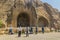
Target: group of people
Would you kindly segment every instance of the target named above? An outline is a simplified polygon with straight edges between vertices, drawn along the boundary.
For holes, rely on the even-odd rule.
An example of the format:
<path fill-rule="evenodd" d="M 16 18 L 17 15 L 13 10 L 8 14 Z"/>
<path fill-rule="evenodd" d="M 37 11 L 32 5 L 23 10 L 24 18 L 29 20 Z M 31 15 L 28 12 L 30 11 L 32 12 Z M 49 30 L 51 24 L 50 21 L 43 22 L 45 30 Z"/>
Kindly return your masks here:
<path fill-rule="evenodd" d="M 18 37 L 22 36 L 21 35 L 22 30 L 21 26 L 19 27 L 18 28 Z M 28 29 L 28 27 L 26 27 L 26 37 L 29 36 Z"/>
<path fill-rule="evenodd" d="M 22 30 L 21 26 L 17 28 L 18 33 L 18 37 L 20 37 L 22 32 Z M 13 30 L 11 25 L 9 29 L 9 34 L 13 34 L 13 31 L 11 30 Z M 26 37 L 29 36 L 28 29 L 28 27 L 26 27 Z"/>
<path fill-rule="evenodd" d="M 17 31 L 18 29 L 18 37 L 20 37 L 22 32 L 22 30 L 21 26 L 19 27 L 18 27 Z M 29 31 L 28 33 L 29 29 L 28 26 L 27 28 L 26 26 L 26 37 L 29 36 Z M 10 26 L 9 30 L 9 34 L 13 34 L 12 30 L 12 26 Z M 38 30 L 37 26 L 36 29 L 35 33 L 37 34 Z M 42 33 L 44 33 L 44 27 L 42 27 Z M 32 33 L 33 29 L 32 31 L 32 27 L 30 32 Z"/>

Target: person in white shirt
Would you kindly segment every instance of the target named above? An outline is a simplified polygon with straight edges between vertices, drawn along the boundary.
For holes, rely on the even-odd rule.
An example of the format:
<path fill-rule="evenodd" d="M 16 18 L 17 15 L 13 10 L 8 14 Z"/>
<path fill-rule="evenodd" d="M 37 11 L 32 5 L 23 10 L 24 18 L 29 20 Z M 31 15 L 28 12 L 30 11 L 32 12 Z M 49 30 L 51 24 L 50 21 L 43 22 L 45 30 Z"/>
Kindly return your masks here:
<path fill-rule="evenodd" d="M 21 29 L 22 31 L 21 27 L 22 26 L 18 27 L 18 37 L 22 36 L 21 35 Z"/>
<path fill-rule="evenodd" d="M 28 27 L 30 26 L 26 27 L 26 37 L 30 35 L 29 34 L 28 32 L 29 28 Z"/>

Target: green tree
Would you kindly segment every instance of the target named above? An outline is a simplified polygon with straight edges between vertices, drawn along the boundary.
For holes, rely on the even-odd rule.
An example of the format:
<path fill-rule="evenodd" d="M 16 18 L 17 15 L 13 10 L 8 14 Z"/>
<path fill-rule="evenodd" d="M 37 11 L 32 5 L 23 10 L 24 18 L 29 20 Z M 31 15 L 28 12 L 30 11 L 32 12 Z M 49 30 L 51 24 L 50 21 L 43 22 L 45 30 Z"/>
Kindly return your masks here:
<path fill-rule="evenodd" d="M 0 27 L 1 29 L 3 22 L 2 24 L 2 20 L 0 20 Z"/>

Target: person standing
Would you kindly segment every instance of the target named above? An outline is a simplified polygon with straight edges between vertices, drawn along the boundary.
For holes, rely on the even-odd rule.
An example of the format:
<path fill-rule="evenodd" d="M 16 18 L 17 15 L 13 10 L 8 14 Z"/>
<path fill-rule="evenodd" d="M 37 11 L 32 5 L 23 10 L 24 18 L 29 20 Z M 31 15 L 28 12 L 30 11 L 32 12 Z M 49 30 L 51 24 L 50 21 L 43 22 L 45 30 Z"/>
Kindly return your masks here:
<path fill-rule="evenodd" d="M 44 28 L 45 24 L 42 20 L 41 24 L 41 28 L 43 34 L 44 32 Z"/>
<path fill-rule="evenodd" d="M 9 34 L 13 34 L 12 29 L 12 25 L 10 25 L 9 30 Z"/>
<path fill-rule="evenodd" d="M 38 30 L 37 26 L 36 28 L 36 32 L 35 32 L 37 35 Z"/>
<path fill-rule="evenodd" d="M 21 35 L 21 29 L 22 31 L 21 27 L 22 26 L 18 27 L 18 37 L 22 36 Z"/>
<path fill-rule="evenodd" d="M 44 26 L 42 26 L 42 33 L 44 33 Z"/>
<path fill-rule="evenodd" d="M 28 29 L 28 27 L 26 27 L 26 37 L 29 36 Z"/>
<path fill-rule="evenodd" d="M 29 29 L 31 35 L 33 32 L 33 28 L 31 27 Z"/>

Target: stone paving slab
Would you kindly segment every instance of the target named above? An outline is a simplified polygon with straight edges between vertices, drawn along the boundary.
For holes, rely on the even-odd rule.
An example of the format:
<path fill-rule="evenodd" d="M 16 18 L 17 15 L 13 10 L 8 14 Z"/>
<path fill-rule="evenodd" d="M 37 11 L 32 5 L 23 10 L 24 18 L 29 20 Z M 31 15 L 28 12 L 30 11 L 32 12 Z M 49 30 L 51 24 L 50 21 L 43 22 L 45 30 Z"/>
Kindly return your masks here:
<path fill-rule="evenodd" d="M 60 33 L 58 31 L 57 33 L 55 32 L 51 33 L 43 33 L 45 34 L 40 33 L 36 35 L 37 34 L 30 34 L 29 37 L 25 37 L 27 36 L 25 34 L 20 37 L 17 36 L 17 34 L 11 35 L 0 35 L 0 40 L 60 40 Z"/>

